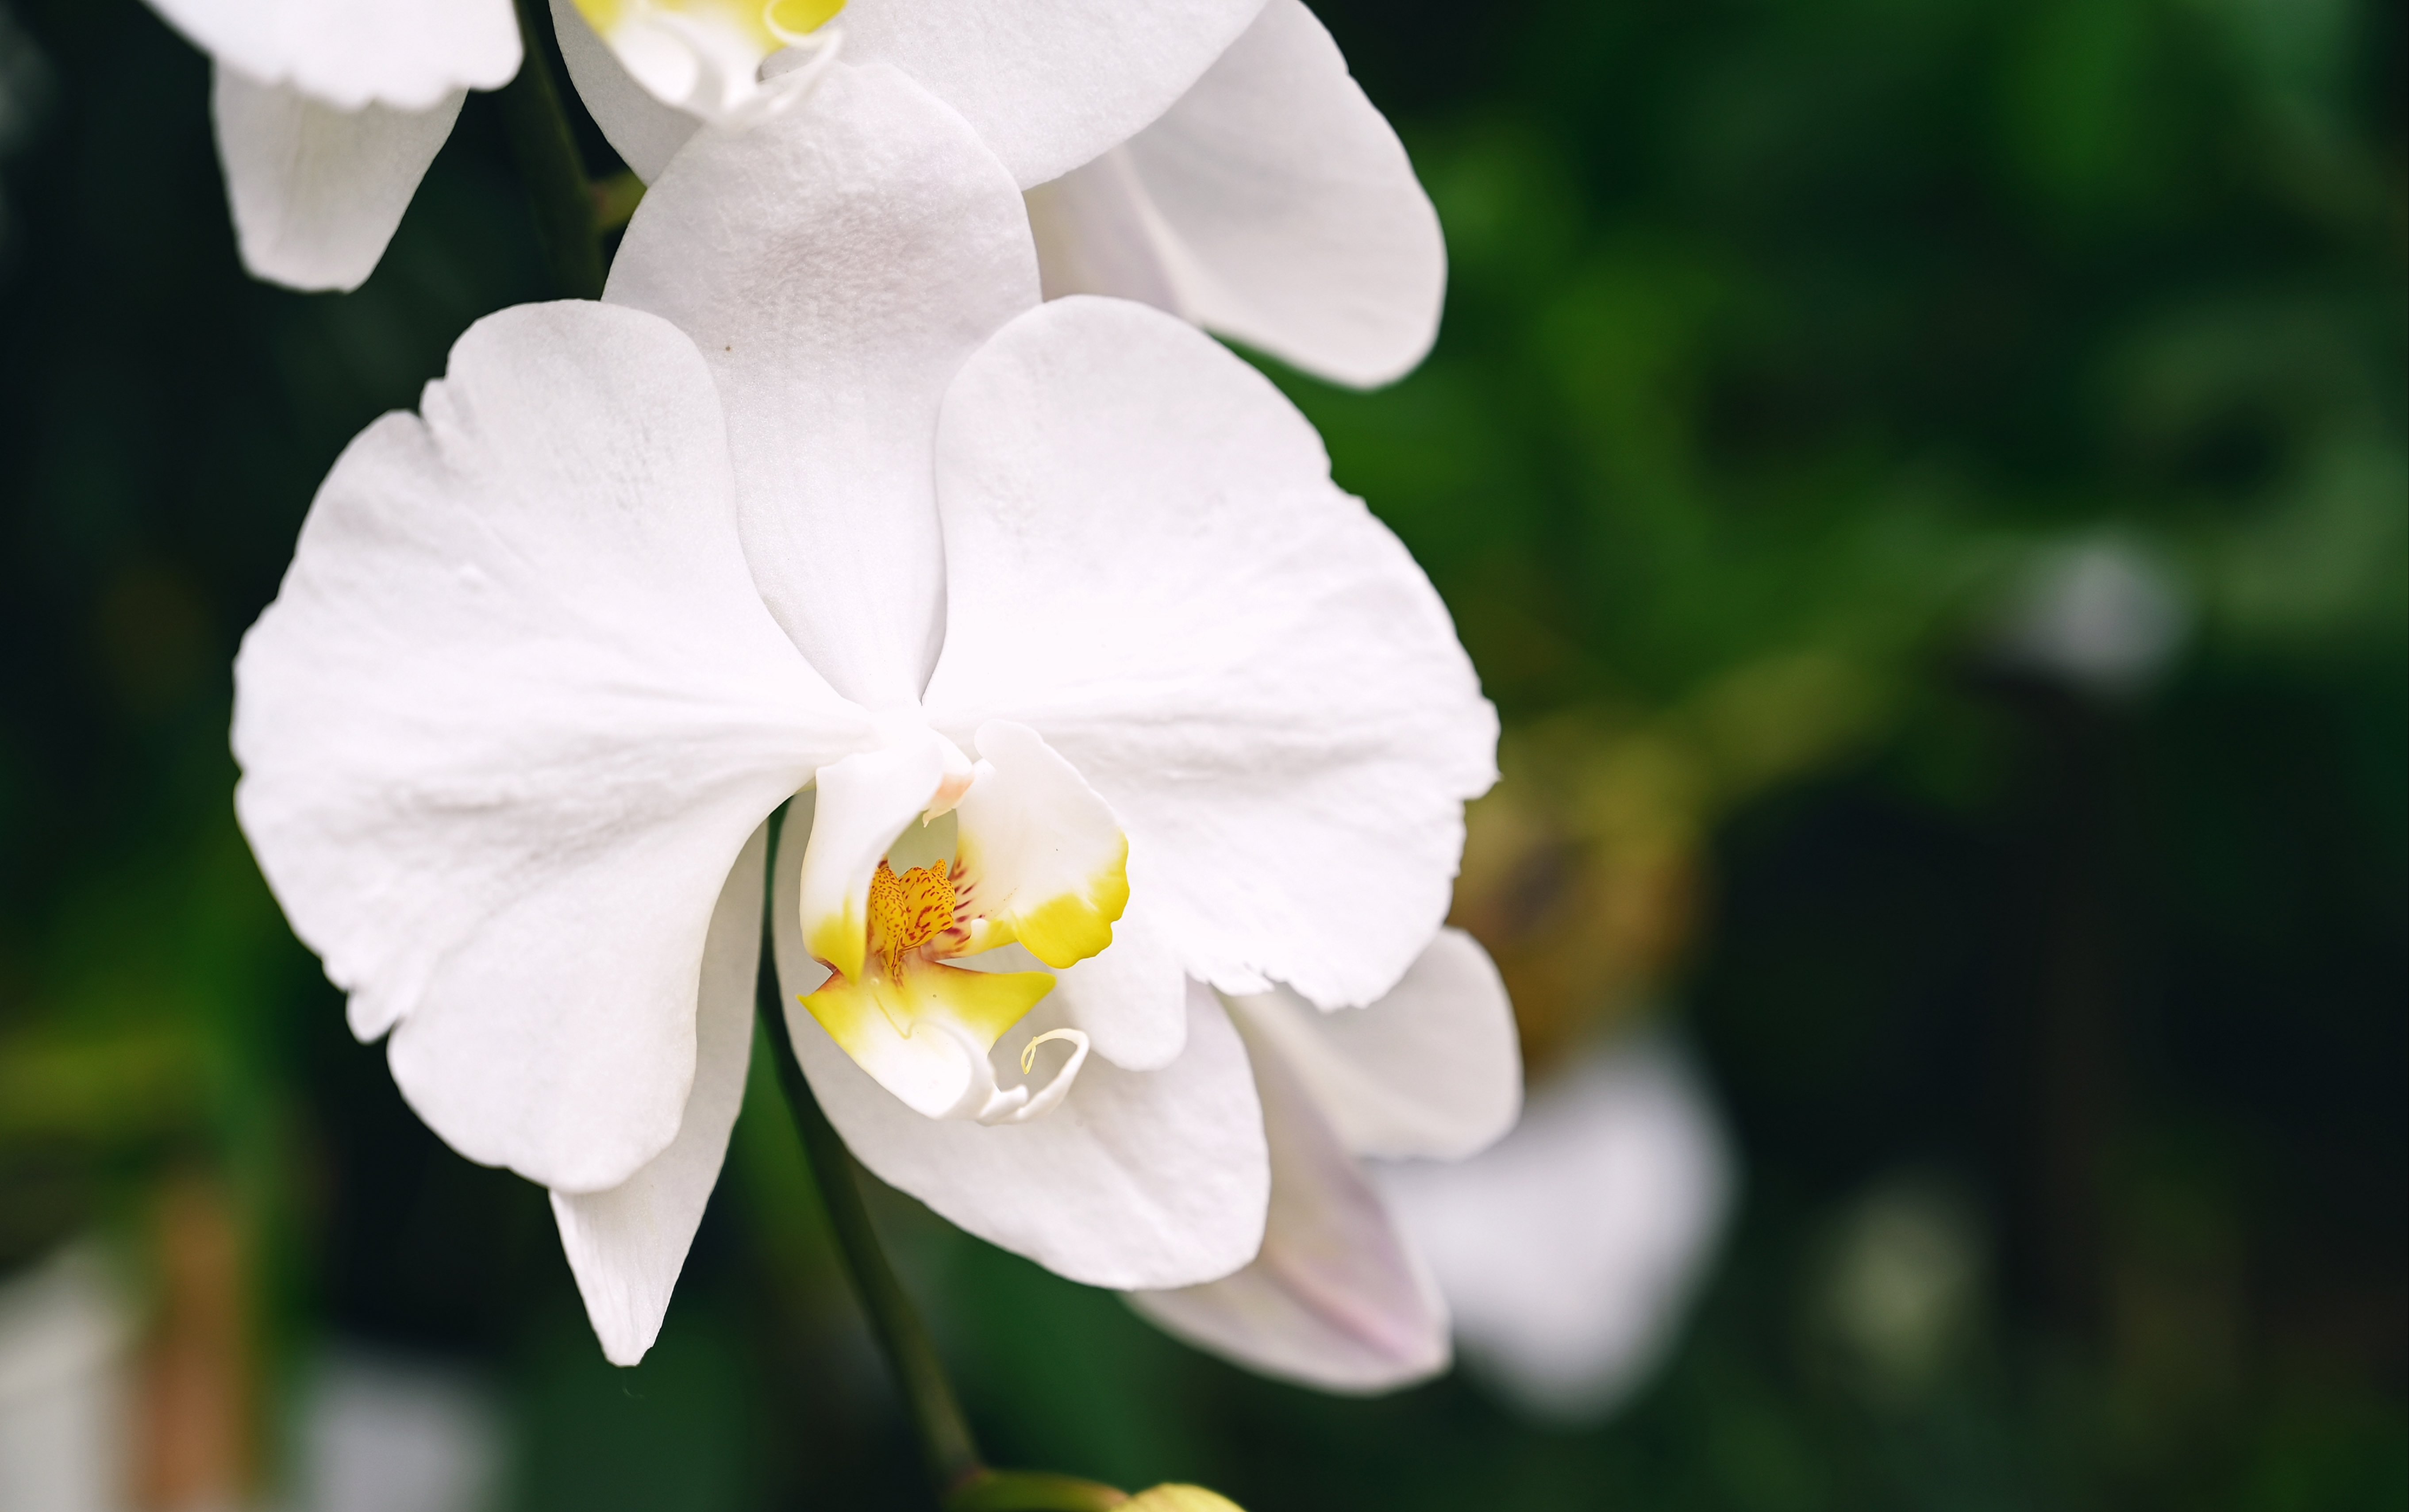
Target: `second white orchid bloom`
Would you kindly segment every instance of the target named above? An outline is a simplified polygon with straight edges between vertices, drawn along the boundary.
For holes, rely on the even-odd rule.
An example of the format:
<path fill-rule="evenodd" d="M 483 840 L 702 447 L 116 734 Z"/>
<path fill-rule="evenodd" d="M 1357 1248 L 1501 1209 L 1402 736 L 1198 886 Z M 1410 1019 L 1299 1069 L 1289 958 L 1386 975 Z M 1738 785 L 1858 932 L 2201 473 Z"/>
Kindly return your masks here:
<path fill-rule="evenodd" d="M 963 114 L 1027 192 L 1047 296 L 1094 293 L 1144 301 L 1337 382 L 1367 386 L 1396 379 L 1422 359 L 1437 332 L 1446 279 L 1445 246 L 1436 216 L 1394 131 L 1352 79 L 1339 49 L 1302 0 L 1050 0 L 1016 7 L 1007 20 L 953 0 L 777 0 L 761 9 L 737 0 L 551 0 L 565 60 L 595 121 L 638 176 L 652 180 L 707 121 L 731 122 L 760 108 L 757 73 L 805 66 L 842 36 L 845 57 L 892 62 Z"/>
<path fill-rule="evenodd" d="M 1332 482 L 1318 437 L 1266 380 L 1188 326 L 1138 305 L 1086 297 L 1042 305 L 1017 183 L 958 115 L 892 68 L 838 65 L 792 110 L 685 151 L 631 224 L 606 303 L 521 307 L 473 326 L 415 415 L 388 415 L 352 443 L 319 493 L 280 598 L 247 638 L 237 669 L 238 811 L 272 886 L 418 1111 L 457 1150 L 551 1187 L 566 1248 L 608 1354 L 630 1361 L 649 1347 L 721 1163 L 746 1072 L 770 814 L 791 799 L 770 906 L 793 1044 L 829 1116 L 868 1167 L 967 1229 L 1080 1281 L 1125 1289 L 1182 1288 L 1230 1274 L 1262 1248 L 1274 1176 L 1248 1055 L 1212 989 L 1363 1003 L 1390 991 L 1431 939 L 1447 906 L 1466 800 L 1493 781 L 1494 722 L 1436 596 L 1397 541 Z"/>

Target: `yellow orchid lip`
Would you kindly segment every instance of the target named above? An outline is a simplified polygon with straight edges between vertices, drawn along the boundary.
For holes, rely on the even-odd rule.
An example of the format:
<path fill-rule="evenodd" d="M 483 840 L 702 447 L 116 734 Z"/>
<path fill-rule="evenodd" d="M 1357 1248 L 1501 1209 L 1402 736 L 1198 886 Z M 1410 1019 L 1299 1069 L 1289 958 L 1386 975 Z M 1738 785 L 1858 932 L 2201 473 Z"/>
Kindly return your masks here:
<path fill-rule="evenodd" d="M 1061 970 L 1107 949 L 1128 900 L 1128 842 L 1107 808 L 1061 757 L 1024 727 L 991 724 L 979 732 L 983 758 L 973 768 L 948 742 L 937 742 L 949 758 L 908 742 L 824 770 L 806 871 L 804 941 L 832 975 L 802 1003 L 854 1060 L 904 1102 L 926 1115 L 1020 1122 L 1058 1104 L 1087 1054 L 1087 1035 L 1075 1029 L 1049 1031 L 1031 1044 L 1067 1039 L 1075 1047 L 1069 1062 L 1043 1088 L 997 1088 L 988 1055 L 1055 986 L 1053 971 L 988 971 L 965 960 L 1017 943 L 1047 968 Z M 916 809 L 923 820 L 897 836 L 873 816 Z M 951 811 L 929 820 L 931 790 Z"/>

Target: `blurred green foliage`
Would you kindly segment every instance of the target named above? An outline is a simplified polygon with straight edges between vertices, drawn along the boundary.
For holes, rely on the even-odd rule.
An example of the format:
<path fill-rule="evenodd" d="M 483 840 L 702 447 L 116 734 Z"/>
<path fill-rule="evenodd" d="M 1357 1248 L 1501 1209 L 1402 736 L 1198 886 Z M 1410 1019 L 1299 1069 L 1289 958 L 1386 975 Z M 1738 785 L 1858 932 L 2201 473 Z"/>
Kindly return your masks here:
<path fill-rule="evenodd" d="M 1748 1169 L 1745 1211 L 1686 1342 L 1652 1390 L 1598 1430 L 1535 1429 L 1453 1380 L 1377 1404 L 1333 1401 L 1249 1379 L 1153 1333 L 1118 1305 L 958 1237 L 900 1200 L 882 1208 L 997 1456 L 1136 1484 L 1192 1477 L 1250 1507 L 2228 1508 L 2256 1512 L 2409 1505 L 2409 1184 L 2402 1116 L 2409 970 L 2409 546 L 2402 7 L 2374 0 L 1520 0 L 1479 9 L 1331 0 L 1317 7 L 1407 138 L 1449 229 L 1454 286 L 1438 353 L 1405 383 L 1367 396 L 1280 377 L 1326 434 L 1339 476 L 1396 527 L 1442 588 L 1514 738 L 1602 730 L 1653 763 L 1619 791 L 1696 849 L 1704 915 L 1636 1011 L 1670 1013 L 1722 1086 Z M 482 312 L 545 294 L 527 215 L 485 104 L 473 103 L 377 276 L 356 295 L 304 298 L 248 283 L 236 268 L 206 127 L 206 65 L 134 0 L 20 0 L 0 46 L 0 1267 L 95 1224 L 129 1231 L 157 1174 L 200 1162 L 224 1173 L 247 1219 L 276 1381 L 332 1334 L 474 1362 L 521 1403 L 520 1505 L 597 1508 L 910 1505 L 909 1450 L 822 1246 L 804 1174 L 761 1085 L 656 1358 L 618 1375 L 590 1349 L 539 1192 L 451 1157 L 415 1123 L 265 894 L 230 821 L 226 664 L 276 583 L 315 482 L 349 436 L 440 371 L 449 341 Z M 2157 566 L 2186 633 L 2162 673 L 2108 692 L 2007 655 L 2002 626 L 2047 564 L 2101 543 Z M 1863 1317 L 1864 1267 L 1915 1263 L 1929 1327 Z"/>

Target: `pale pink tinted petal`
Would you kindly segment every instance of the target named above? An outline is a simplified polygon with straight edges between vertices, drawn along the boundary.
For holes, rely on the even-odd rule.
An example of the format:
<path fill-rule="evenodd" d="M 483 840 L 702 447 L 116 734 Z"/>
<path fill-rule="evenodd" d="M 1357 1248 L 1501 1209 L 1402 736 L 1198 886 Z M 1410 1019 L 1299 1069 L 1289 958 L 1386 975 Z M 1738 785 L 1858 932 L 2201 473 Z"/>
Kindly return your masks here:
<path fill-rule="evenodd" d="M 1130 1299 L 1138 1311 L 1182 1338 L 1262 1373 L 1335 1391 L 1369 1392 L 1392 1390 L 1439 1374 L 1450 1361 L 1446 1308 L 1421 1261 L 1392 1223 L 1380 1199 L 1314 1104 L 1311 1096 L 1274 1049 L 1248 1032 L 1272 1161 L 1271 1202 L 1262 1251 L 1248 1266 L 1224 1279 L 1178 1290 L 1137 1292 Z"/>
<path fill-rule="evenodd" d="M 1378 1001 L 1359 1009 L 1319 1010 L 1285 988 L 1234 1004 L 1252 1037 L 1277 1044 L 1349 1148 L 1364 1157 L 1461 1159 L 1492 1144 L 1512 1126 L 1521 1105 L 1522 1079 L 1516 1027 L 1502 981 L 1486 953 L 1468 934 L 1443 929 L 1395 987 Z"/>

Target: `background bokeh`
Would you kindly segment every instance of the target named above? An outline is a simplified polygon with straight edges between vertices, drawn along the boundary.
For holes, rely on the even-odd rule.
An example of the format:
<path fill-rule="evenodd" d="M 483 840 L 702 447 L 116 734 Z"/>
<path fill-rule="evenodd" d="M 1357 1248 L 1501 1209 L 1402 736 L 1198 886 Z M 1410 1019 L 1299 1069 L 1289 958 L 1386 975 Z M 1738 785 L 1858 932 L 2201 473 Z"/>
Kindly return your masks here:
<path fill-rule="evenodd" d="M 1367 89 L 1400 125 L 1447 225 L 1454 272 L 1445 334 L 1421 372 L 1368 396 L 1276 374 L 1326 433 L 1338 477 L 1395 526 L 1440 586 L 1507 723 L 1506 785 L 1478 812 L 1458 917 L 1492 945 L 1515 986 L 1535 1086 L 1598 1044 L 1676 1045 L 1723 1107 L 1739 1175 L 1731 1222 L 1662 1366 L 1604 1422 L 1536 1421 L 1463 1377 L 1367 1404 L 1265 1384 L 1163 1339 L 1121 1306 L 954 1234 L 900 1198 L 878 1205 L 996 1457 L 1136 1484 L 1195 1478 L 1262 1512 L 1311 1508 L 2379 1508 L 2409 1505 L 2409 587 L 2402 7 L 2374 0 L 1516 0 L 1474 7 L 1318 0 Z M 470 320 L 548 290 L 491 102 L 473 99 L 376 277 L 353 296 L 295 296 L 238 272 L 206 122 L 206 63 L 135 0 L 7 0 L 0 58 L 0 1275 L 89 1243 L 141 1301 L 132 1349 L 144 1505 L 230 1494 L 302 1507 L 327 1404 L 480 1453 L 498 1511 L 914 1506 L 909 1442 L 839 1279 L 781 1110 L 755 1099 L 656 1354 L 632 1374 L 600 1362 L 537 1188 L 454 1158 L 419 1126 L 267 896 L 231 819 L 227 663 L 276 584 L 317 479 L 361 425 L 414 398 Z"/>

